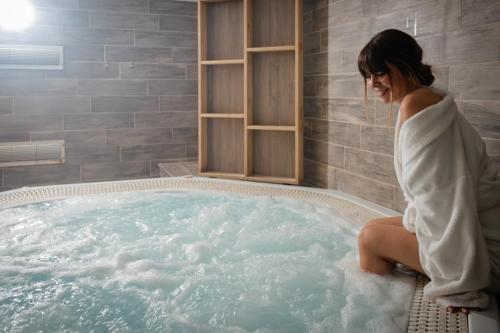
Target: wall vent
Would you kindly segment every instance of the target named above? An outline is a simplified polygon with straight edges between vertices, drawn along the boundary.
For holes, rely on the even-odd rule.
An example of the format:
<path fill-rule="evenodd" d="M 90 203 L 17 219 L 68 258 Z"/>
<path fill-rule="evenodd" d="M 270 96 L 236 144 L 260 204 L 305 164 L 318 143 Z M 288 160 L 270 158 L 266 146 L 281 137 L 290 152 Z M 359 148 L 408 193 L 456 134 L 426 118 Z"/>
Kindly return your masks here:
<path fill-rule="evenodd" d="M 63 47 L 61 46 L 24 45 L 10 45 L 0 44 L 0 69 L 28 69 L 51 70 L 63 70 Z"/>
<path fill-rule="evenodd" d="M 49 141 L 12 142 L 0 143 L 0 167 L 12 167 L 25 166 L 40 165 L 61 164 L 65 163 L 65 140 L 53 140 Z"/>

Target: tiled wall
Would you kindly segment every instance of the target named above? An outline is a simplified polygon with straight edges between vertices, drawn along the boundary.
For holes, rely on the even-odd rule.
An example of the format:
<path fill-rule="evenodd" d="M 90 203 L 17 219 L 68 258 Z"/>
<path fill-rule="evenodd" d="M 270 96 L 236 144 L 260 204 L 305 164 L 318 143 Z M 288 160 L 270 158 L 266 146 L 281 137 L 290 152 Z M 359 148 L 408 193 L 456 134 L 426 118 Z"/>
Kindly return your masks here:
<path fill-rule="evenodd" d="M 413 35 L 424 49 L 424 60 L 435 67 L 436 86 L 451 91 L 455 96 L 460 109 L 485 140 L 489 154 L 500 166 L 500 6 L 498 0 L 337 0 L 304 0 L 305 20 L 304 94 L 305 114 L 305 177 L 307 182 L 321 187 L 336 188 L 401 212 L 404 203 L 393 169 L 393 157 L 394 115 L 392 123 L 387 121 L 388 107 L 371 98 L 366 109 L 363 105 L 363 83 L 357 71 L 357 56 L 360 50 L 376 32 L 389 28 L 397 28 Z"/>
<path fill-rule="evenodd" d="M 33 28 L 22 34 L 0 32 L 0 44 L 33 44 L 64 45 L 65 66 L 64 71 L 0 70 L 0 142 L 59 139 L 66 141 L 66 161 L 65 165 L 0 168 L 0 190 L 39 184 L 53 184 L 151 177 L 158 176 L 157 163 L 168 160 L 183 160 L 197 156 L 197 49 L 196 3 L 164 0 L 32 0 L 36 6 L 37 20 Z"/>

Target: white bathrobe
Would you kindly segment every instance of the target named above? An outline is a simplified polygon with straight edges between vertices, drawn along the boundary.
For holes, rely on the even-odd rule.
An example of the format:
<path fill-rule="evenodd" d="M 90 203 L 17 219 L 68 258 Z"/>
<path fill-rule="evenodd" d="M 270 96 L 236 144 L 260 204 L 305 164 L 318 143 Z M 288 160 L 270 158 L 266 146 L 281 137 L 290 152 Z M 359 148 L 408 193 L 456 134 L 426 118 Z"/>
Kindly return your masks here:
<path fill-rule="evenodd" d="M 415 233 L 418 240 L 421 265 L 431 281 L 424 287 L 424 294 L 436 300 L 439 304 L 447 306 L 460 306 L 484 308 L 488 306 L 488 297 L 482 290 L 488 288 L 496 292 L 500 289 L 500 170 L 493 165 L 486 154 L 484 142 L 459 111 L 451 95 L 435 90 L 444 97 L 440 102 L 421 111 L 400 125 L 399 116 L 396 130 L 394 159 L 397 178 L 401 186 L 408 204 L 403 216 L 403 224 L 406 229 Z"/>

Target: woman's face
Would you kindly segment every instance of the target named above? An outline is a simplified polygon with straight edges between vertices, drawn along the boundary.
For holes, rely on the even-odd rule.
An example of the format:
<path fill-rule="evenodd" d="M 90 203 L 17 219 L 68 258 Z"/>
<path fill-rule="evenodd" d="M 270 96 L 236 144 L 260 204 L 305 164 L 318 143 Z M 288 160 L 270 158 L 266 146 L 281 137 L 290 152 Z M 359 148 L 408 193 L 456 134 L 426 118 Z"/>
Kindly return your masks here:
<path fill-rule="evenodd" d="M 391 64 L 388 63 L 389 73 L 382 74 L 372 74 L 367 80 L 368 86 L 372 89 L 375 94 L 383 103 L 387 104 L 391 102 L 391 92 L 392 94 L 392 102 L 400 103 L 404 96 L 405 89 L 404 80 L 402 75 L 398 68 Z"/>

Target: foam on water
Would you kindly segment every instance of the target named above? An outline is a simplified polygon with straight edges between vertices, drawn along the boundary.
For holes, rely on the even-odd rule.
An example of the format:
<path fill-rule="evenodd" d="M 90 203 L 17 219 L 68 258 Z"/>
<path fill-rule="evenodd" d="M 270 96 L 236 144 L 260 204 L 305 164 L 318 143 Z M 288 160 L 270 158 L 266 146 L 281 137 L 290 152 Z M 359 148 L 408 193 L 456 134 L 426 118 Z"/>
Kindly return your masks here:
<path fill-rule="evenodd" d="M 341 218 L 331 209 L 295 200 L 278 198 L 251 198 L 208 193 L 132 193 L 73 198 L 0 211 L 0 331 L 9 332 L 46 331 L 115 332 L 253 332 L 257 333 L 332 332 L 404 332 L 415 283 L 412 277 L 400 275 L 383 277 L 361 272 L 358 265 L 356 242 L 357 229 Z"/>

